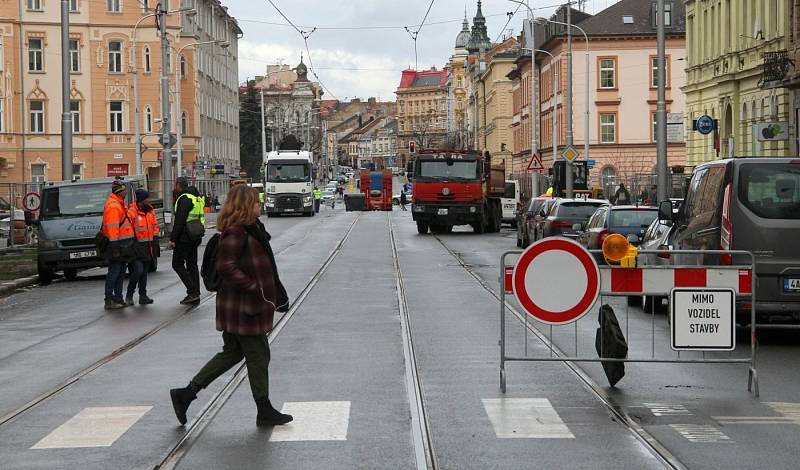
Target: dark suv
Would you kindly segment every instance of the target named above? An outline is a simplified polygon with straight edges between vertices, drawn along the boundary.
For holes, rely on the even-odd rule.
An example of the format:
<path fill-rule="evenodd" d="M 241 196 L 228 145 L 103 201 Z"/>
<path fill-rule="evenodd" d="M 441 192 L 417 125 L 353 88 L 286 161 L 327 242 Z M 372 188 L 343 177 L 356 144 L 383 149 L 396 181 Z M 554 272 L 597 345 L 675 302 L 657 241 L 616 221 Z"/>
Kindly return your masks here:
<path fill-rule="evenodd" d="M 759 322 L 800 322 L 800 250 L 793 242 L 800 230 L 800 159 L 759 157 L 730 159 L 711 162 L 696 167 L 690 181 L 683 207 L 675 218 L 676 228 L 673 248 L 695 250 L 743 250 L 752 252 L 756 259 L 756 311 Z M 750 324 L 750 298 L 738 298 L 737 318 L 741 324 Z M 748 263 L 748 259 L 734 260 L 729 256 L 704 256 L 704 262 L 710 264 Z M 659 218 L 666 219 L 673 215 L 663 206 Z"/>

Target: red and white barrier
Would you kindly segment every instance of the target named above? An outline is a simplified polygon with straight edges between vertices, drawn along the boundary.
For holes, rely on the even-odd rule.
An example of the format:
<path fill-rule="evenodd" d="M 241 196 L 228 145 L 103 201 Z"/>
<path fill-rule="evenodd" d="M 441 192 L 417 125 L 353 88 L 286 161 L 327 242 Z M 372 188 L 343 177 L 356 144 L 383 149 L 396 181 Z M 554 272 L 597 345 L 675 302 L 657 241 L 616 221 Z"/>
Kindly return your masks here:
<path fill-rule="evenodd" d="M 703 268 L 637 268 L 629 269 L 600 266 L 601 282 L 601 294 L 610 295 L 668 295 L 673 288 L 731 288 L 739 295 L 752 294 L 752 269 L 721 268 L 717 267 Z"/>

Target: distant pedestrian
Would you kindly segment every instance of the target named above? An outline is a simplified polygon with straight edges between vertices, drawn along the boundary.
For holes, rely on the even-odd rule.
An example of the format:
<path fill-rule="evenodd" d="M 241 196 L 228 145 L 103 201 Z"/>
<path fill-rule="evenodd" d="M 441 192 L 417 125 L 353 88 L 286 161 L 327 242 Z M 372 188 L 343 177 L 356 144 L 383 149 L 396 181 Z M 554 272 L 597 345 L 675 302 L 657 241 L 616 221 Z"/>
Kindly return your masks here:
<path fill-rule="evenodd" d="M 223 347 L 195 376 L 186 387 L 169 390 L 176 417 L 182 425 L 187 421 L 186 413 L 190 404 L 196 398 L 196 394 L 245 358 L 250 386 L 257 408 L 256 426 L 284 425 L 293 420 L 292 416 L 281 413 L 273 407 L 269 399 L 268 372 L 270 353 L 267 334 L 273 327 L 274 311 L 287 311 L 288 300 L 278 278 L 268 234 L 258 219 L 260 212 L 257 190 L 243 185 L 231 188 L 217 222 L 217 227 L 221 233 L 216 264 L 222 283 L 219 288 L 216 303 L 216 330 L 222 331 Z"/>
<path fill-rule="evenodd" d="M 154 302 L 147 294 L 147 281 L 149 268 L 155 262 L 157 256 L 160 231 L 153 206 L 149 203 L 149 192 L 141 188 L 135 191 L 135 202 L 129 207 L 128 215 L 134 226 L 134 232 L 136 237 L 135 258 L 132 263 L 133 269 L 129 280 L 125 302 L 129 306 L 134 304 L 133 296 L 138 287 L 140 305 L 148 305 Z"/>
<path fill-rule="evenodd" d="M 614 205 L 626 205 L 631 203 L 631 197 L 630 193 L 625 186 L 624 183 L 620 183 L 620 184 L 614 195 L 614 202 L 613 200 Z"/>
<path fill-rule="evenodd" d="M 174 250 L 172 261 L 172 267 L 186 288 L 187 296 L 179 302 L 185 305 L 200 303 L 200 285 L 197 250 L 202 240 L 203 235 L 200 229 L 205 224 L 204 209 L 204 201 L 195 187 L 189 185 L 187 178 L 179 176 L 176 180 L 174 188 L 175 197 L 174 220 L 170 241 L 170 245 Z"/>
<path fill-rule="evenodd" d="M 402 191 L 400 195 L 400 198 L 399 203 L 402 210 L 403 211 L 407 211 L 406 205 L 407 203 L 406 191 Z"/>
<path fill-rule="evenodd" d="M 108 263 L 108 271 L 105 284 L 105 291 L 104 308 L 111 310 L 125 307 L 125 303 L 122 297 L 123 284 L 126 268 L 133 255 L 134 230 L 126 208 L 127 186 L 121 181 L 114 181 L 112 184 L 111 193 L 104 204 L 101 233 L 107 238 L 107 246 L 104 250 Z"/>
<path fill-rule="evenodd" d="M 659 204 L 657 193 L 657 185 L 652 185 L 649 195 L 650 199 L 650 204 L 655 206 Z"/>

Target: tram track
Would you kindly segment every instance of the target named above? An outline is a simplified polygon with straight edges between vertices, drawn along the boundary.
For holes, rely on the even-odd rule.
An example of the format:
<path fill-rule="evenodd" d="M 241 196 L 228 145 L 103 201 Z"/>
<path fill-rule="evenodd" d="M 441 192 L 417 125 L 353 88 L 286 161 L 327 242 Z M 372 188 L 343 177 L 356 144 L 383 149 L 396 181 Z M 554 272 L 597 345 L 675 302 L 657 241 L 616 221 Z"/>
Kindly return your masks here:
<path fill-rule="evenodd" d="M 60 394 L 73 386 L 91 373 L 112 362 L 139 346 L 153 336 L 178 322 L 216 297 L 216 293 L 209 293 L 202 297 L 199 303 L 186 307 L 176 315 L 163 321 L 154 327 L 148 330 L 89 365 L 83 368 L 59 384 L 22 405 L 0 417 L 0 428 L 12 422 L 22 415 L 41 405 L 50 399 Z M 274 255 L 276 258 L 299 243 L 315 231 L 309 229 L 301 238 L 276 251 Z M 73 333 L 89 326 L 106 317 L 102 316 L 66 333 Z M 156 291 L 161 292 L 178 285 L 181 281 L 174 281 Z M 22 351 L 18 351 L 10 355 L 0 359 L 1 361 L 9 358 Z M 351 232 L 355 222 L 350 226 L 345 238 Z M 337 246 L 341 246 L 342 240 Z"/>
<path fill-rule="evenodd" d="M 426 411 L 424 393 L 417 365 L 411 326 L 411 322 L 396 242 L 393 221 L 390 213 L 388 220 L 391 248 L 396 280 L 396 289 L 402 335 L 405 370 L 406 388 L 411 416 L 411 432 L 417 470 L 435 470 L 439 468 L 433 446 L 432 437 Z"/>
<path fill-rule="evenodd" d="M 153 470 L 167 470 L 174 469 L 197 441 L 205 429 L 213 420 L 242 383 L 247 376 L 246 363 L 242 362 L 236 368 L 232 376 L 227 380 L 219 391 L 214 394 L 200 411 L 197 416 L 186 425 L 186 431 L 181 438 L 162 455 Z M 268 344 L 272 344 L 297 311 L 298 311 L 321 278 L 341 252 L 342 248 L 354 229 L 360 218 L 359 213 L 353 221 L 343 236 L 320 267 L 301 291 L 286 313 L 277 320 L 272 330 L 268 335 Z"/>
<path fill-rule="evenodd" d="M 676 470 L 687 470 L 688 468 L 658 440 L 638 423 L 595 381 L 574 362 L 564 361 L 564 365 L 593 396 L 600 401 L 616 421 L 626 428 L 642 446 L 648 450 L 665 468 Z M 461 255 L 450 248 L 439 235 L 433 234 L 433 236 L 438 242 L 477 283 L 489 294 L 501 303 L 501 297 L 464 259 Z M 505 307 L 516 319 L 546 347 L 552 350 L 553 354 L 560 357 L 568 357 L 565 353 L 543 333 L 532 324 L 526 321 L 526 316 L 506 301 Z"/>

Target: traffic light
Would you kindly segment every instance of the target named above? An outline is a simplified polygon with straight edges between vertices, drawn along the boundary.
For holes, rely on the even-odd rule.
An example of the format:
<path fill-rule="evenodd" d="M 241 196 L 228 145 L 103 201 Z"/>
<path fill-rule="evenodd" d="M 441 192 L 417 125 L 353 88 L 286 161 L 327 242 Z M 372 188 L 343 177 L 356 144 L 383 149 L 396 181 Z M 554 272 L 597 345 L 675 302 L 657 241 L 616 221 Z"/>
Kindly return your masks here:
<path fill-rule="evenodd" d="M 409 141 L 408 145 L 409 153 L 413 154 L 416 153 L 416 142 L 412 140 L 413 141 Z"/>

